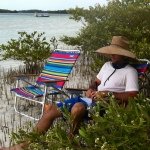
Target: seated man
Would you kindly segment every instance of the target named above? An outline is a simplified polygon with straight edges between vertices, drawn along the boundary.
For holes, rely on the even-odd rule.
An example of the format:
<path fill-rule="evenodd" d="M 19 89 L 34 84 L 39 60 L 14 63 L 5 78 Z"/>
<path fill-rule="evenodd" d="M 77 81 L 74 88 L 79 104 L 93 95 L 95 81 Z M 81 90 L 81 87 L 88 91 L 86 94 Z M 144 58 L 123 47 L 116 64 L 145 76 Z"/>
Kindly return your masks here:
<path fill-rule="evenodd" d="M 138 90 L 138 76 L 137 72 L 134 68 L 129 65 L 129 59 L 134 59 L 136 58 L 134 54 L 132 52 L 128 51 L 128 41 L 125 37 L 119 36 L 114 36 L 112 39 L 111 45 L 98 49 L 96 52 L 107 55 L 107 56 L 111 58 L 111 61 L 105 63 L 98 74 L 96 79 L 90 86 L 86 93 L 86 97 L 91 98 L 91 101 L 95 101 L 96 91 L 100 91 L 101 95 L 113 94 L 118 102 L 121 103 L 127 102 L 130 97 L 134 97 L 137 96 Z M 70 132 L 74 134 L 81 121 L 82 121 L 86 113 L 86 108 L 88 105 L 83 97 L 78 99 L 70 100 L 65 100 L 65 105 L 70 104 L 71 102 L 71 107 L 69 107 L 71 115 L 73 119 L 73 127 Z M 51 104 L 48 110 L 44 113 L 42 117 L 38 122 L 35 128 L 35 131 L 42 134 L 46 133 L 46 132 L 50 127 L 55 119 L 62 116 L 61 110 L 57 108 L 62 106 L 58 105 L 55 105 Z M 6 150 L 8 149 L 13 150 L 17 149 L 17 150 L 25 148 L 28 146 L 28 143 L 22 143 L 9 148 L 1 148 L 1 150 Z"/>

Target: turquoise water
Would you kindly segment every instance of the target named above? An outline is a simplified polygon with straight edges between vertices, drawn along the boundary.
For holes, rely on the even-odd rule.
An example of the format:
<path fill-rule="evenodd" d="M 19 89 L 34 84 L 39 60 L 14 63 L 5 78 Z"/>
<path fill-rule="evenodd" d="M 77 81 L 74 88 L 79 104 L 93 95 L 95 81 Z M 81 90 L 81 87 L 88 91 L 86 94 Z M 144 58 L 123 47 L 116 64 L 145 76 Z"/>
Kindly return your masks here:
<path fill-rule="evenodd" d="M 48 41 L 51 37 L 55 36 L 57 38 L 61 37 L 62 35 L 73 36 L 77 34 L 82 25 L 81 23 L 78 23 L 73 20 L 69 19 L 69 15 L 65 14 L 51 14 L 50 17 L 35 17 L 34 14 L 30 13 L 31 14 L 15 14 L 5 13 L 7 14 L 0 13 L 0 44 L 5 43 L 11 39 L 12 38 L 14 39 L 18 37 L 18 35 L 17 33 L 21 31 L 25 31 L 29 33 L 35 31 L 41 32 L 45 32 L 45 35 Z"/>
<path fill-rule="evenodd" d="M 18 32 L 23 31 L 30 33 L 36 31 L 41 32 L 45 32 L 45 36 L 48 42 L 52 37 L 56 36 L 57 41 L 61 36 L 65 35 L 70 36 L 74 36 L 78 33 L 82 26 L 82 24 L 74 21 L 74 20 L 69 19 L 69 15 L 65 14 L 51 14 L 50 17 L 35 17 L 34 14 L 30 13 L 26 14 L 16 14 L 4 13 L 6 14 L 0 13 L 0 44 L 4 44 L 11 39 L 17 39 L 19 35 L 18 36 Z M 18 67 L 18 65 L 22 64 L 20 61 L 8 60 L 4 61 L 0 61 L 0 68 L 7 68 L 14 67 Z M 61 44 L 63 43 L 59 43 L 60 46 L 65 47 Z"/>

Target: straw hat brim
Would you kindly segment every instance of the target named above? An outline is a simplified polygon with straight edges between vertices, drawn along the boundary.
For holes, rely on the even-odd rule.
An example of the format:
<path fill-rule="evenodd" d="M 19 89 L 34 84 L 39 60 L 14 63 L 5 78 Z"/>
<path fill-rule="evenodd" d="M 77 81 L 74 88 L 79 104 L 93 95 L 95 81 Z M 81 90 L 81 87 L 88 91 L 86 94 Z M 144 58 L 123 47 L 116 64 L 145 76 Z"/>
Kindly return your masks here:
<path fill-rule="evenodd" d="M 134 54 L 131 52 L 127 50 L 122 48 L 115 45 L 111 45 L 109 46 L 103 47 L 95 51 L 102 54 L 108 54 L 109 55 L 114 54 L 128 57 L 133 59 L 137 59 L 136 58 L 135 54 Z"/>

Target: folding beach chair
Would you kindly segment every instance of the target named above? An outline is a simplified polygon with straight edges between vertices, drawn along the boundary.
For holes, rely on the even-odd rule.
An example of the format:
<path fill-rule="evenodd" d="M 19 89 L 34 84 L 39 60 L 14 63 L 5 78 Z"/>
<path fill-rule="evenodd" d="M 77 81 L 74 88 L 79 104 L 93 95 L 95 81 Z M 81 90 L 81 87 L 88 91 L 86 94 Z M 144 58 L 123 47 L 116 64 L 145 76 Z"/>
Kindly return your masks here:
<path fill-rule="evenodd" d="M 139 89 L 141 93 L 142 91 L 144 95 L 149 96 L 150 96 L 150 73 L 149 69 L 150 67 L 150 61 L 147 59 L 139 59 L 138 63 L 134 64 L 131 65 L 137 70 L 139 79 Z"/>
<path fill-rule="evenodd" d="M 10 90 L 14 92 L 15 92 L 15 101 L 14 106 L 15 112 L 16 112 L 29 118 L 37 120 L 41 117 L 43 113 L 46 100 L 49 99 L 50 95 L 62 94 L 66 95 L 66 93 L 62 90 L 65 83 L 65 80 L 66 82 L 69 74 L 70 74 L 73 67 L 76 61 L 80 54 L 80 51 L 78 50 L 63 50 L 57 49 L 53 51 L 50 57 L 45 65 L 43 70 L 37 79 L 34 85 L 30 83 L 22 77 L 18 78 L 16 85 L 16 88 Z M 18 101 L 22 99 L 32 103 L 40 104 L 41 108 L 41 113 L 40 117 L 36 117 L 32 115 L 34 114 L 26 114 L 18 109 Z M 28 85 L 24 87 L 19 87 L 19 81 L 21 80 L 27 83 Z"/>

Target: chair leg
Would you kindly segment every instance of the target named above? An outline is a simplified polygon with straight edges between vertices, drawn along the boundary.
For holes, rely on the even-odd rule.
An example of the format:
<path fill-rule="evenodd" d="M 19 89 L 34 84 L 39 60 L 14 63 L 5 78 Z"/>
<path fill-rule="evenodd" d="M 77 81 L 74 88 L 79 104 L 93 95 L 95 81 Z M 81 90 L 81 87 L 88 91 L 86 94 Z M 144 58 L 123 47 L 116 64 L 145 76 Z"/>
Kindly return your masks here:
<path fill-rule="evenodd" d="M 36 118 L 37 117 L 32 117 L 32 116 L 24 113 L 18 110 L 17 105 L 18 99 L 17 101 L 17 96 L 15 95 L 14 109 L 16 113 L 20 114 L 21 115 L 34 120 L 38 120 L 42 117 L 44 110 L 45 99 L 44 102 L 40 103 L 37 103 L 43 106 L 41 106 L 42 108 L 40 117 Z"/>
<path fill-rule="evenodd" d="M 15 98 L 14 107 L 15 112 L 18 112 L 17 107 L 16 109 L 17 101 L 17 96 L 15 94 Z"/>
<path fill-rule="evenodd" d="M 45 86 L 44 91 L 43 102 L 41 103 L 42 107 L 42 111 L 41 116 L 41 118 L 44 112 L 44 107 L 46 102 L 47 90 L 47 86 Z"/>
<path fill-rule="evenodd" d="M 42 117 L 44 112 L 45 100 L 44 101 L 42 105 L 41 103 L 42 107 L 42 110 L 40 118 Z"/>

